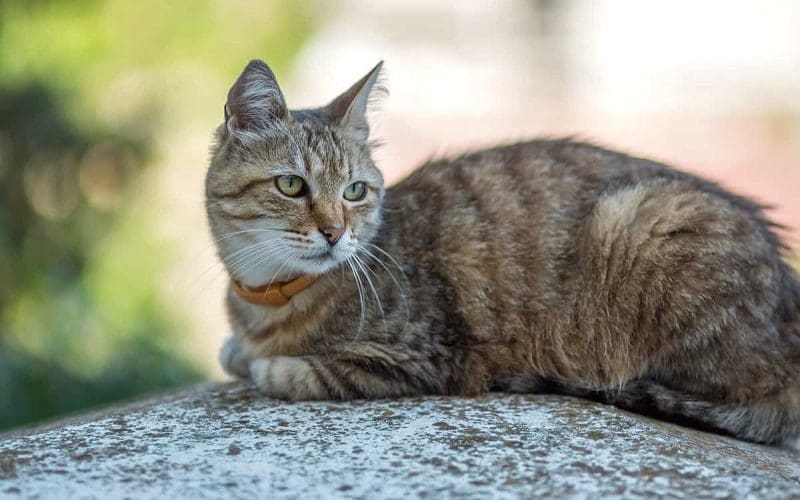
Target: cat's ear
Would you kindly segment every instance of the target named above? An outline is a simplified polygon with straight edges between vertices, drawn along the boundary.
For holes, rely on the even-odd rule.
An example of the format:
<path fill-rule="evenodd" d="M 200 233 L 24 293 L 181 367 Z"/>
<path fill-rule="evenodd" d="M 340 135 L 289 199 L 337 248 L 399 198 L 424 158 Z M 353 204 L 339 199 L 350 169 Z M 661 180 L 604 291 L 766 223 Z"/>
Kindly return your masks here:
<path fill-rule="evenodd" d="M 233 134 L 238 131 L 255 131 L 268 128 L 277 120 L 288 120 L 289 112 L 283 95 L 272 70 L 262 60 L 251 60 L 229 91 L 225 108 L 225 120 L 228 132 Z"/>
<path fill-rule="evenodd" d="M 325 107 L 325 111 L 330 119 L 339 125 L 347 129 L 356 136 L 365 140 L 369 138 L 369 125 L 366 117 L 368 104 L 374 91 L 386 92 L 380 85 L 376 86 L 383 66 L 383 61 L 380 61 L 370 72 Z"/>

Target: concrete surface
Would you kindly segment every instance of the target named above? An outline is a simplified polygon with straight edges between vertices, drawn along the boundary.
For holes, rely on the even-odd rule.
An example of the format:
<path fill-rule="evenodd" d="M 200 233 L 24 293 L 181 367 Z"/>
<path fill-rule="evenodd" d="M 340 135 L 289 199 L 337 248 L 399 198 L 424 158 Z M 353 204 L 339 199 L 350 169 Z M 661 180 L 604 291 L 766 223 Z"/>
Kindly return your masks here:
<path fill-rule="evenodd" d="M 0 497 L 57 498 L 330 498 L 473 497 L 512 498 L 537 496 L 580 498 L 616 497 L 781 498 L 800 495 L 800 457 L 792 452 L 754 445 L 639 417 L 604 405 L 563 397 L 491 395 L 480 399 L 439 398 L 343 403 L 287 403 L 263 399 L 248 386 L 229 384 L 203 387 L 39 428 L 0 436 Z"/>

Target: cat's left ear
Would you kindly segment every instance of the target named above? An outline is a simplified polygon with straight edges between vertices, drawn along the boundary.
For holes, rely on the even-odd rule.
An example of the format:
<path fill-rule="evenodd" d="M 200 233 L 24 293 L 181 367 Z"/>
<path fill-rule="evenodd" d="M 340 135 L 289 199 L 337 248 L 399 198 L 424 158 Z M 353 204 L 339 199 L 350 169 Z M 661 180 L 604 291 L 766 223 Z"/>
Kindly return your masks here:
<path fill-rule="evenodd" d="M 385 91 L 381 86 L 377 85 L 384 62 L 380 61 L 371 71 L 324 108 L 327 115 L 333 122 L 343 127 L 357 137 L 367 141 L 369 134 L 369 125 L 366 117 L 368 104 L 373 91 Z"/>

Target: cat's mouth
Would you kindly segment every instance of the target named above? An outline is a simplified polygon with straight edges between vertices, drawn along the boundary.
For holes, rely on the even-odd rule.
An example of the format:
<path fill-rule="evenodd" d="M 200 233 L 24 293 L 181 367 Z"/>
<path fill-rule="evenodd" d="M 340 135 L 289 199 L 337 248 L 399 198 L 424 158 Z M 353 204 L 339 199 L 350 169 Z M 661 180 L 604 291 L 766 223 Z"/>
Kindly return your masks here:
<path fill-rule="evenodd" d="M 335 261 L 337 262 L 342 260 L 342 252 L 338 251 L 334 248 L 330 248 L 326 250 L 317 254 L 300 256 L 301 259 L 303 260 L 322 263 L 323 262 Z"/>

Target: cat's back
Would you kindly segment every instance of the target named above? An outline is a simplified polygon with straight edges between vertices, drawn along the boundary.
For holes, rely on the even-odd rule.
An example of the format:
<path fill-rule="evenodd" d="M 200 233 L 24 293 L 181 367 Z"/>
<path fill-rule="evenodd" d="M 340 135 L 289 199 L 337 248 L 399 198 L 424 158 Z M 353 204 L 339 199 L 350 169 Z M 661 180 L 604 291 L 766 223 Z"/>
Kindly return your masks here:
<path fill-rule="evenodd" d="M 699 332 L 697 342 L 706 342 L 705 332 L 724 332 L 727 344 L 712 355 L 717 363 L 729 363 L 731 370 L 746 363 L 754 366 L 776 357 L 770 343 L 781 334 L 778 326 L 800 300 L 800 286 L 780 254 L 781 242 L 757 204 L 727 191 L 713 183 L 658 163 L 570 140 L 539 140 L 490 149 L 426 164 L 386 193 L 384 224 L 378 243 L 400 260 L 409 279 L 428 299 L 422 306 L 459 320 L 457 327 L 442 329 L 457 332 L 472 345 L 511 346 L 503 355 L 484 353 L 491 373 L 501 373 L 511 367 L 570 378 L 582 378 L 589 386 L 616 386 L 645 369 L 629 359 L 646 359 L 653 344 L 650 331 L 678 346 L 689 332 Z M 664 367 L 658 376 L 682 381 L 690 375 Z M 694 366 L 700 365 L 693 352 L 681 354 Z M 752 347 L 753 340 L 766 348 L 757 353 Z M 742 297 L 750 297 L 747 307 L 741 308 Z M 691 387 L 700 394 L 706 387 Z M 742 333 L 745 323 L 752 334 Z"/>
<path fill-rule="evenodd" d="M 586 225 L 597 205 L 608 194 L 659 176 L 682 176 L 665 167 L 588 144 L 565 139 L 541 139 L 488 149 L 426 163 L 401 182 L 387 190 L 384 203 L 383 226 L 377 238 L 378 244 L 406 263 L 412 279 L 430 288 L 452 288 L 451 292 L 439 289 L 439 294 L 483 304 L 474 311 L 492 310 L 493 319 L 514 317 L 506 312 L 530 309 L 530 297 L 538 297 L 541 308 L 546 308 L 551 299 L 572 295 L 576 279 L 575 269 L 586 232 Z M 487 318 L 467 318 L 467 323 L 478 323 Z"/>
<path fill-rule="evenodd" d="M 663 164 L 568 138 L 558 139 L 541 139 L 501 146 L 425 163 L 405 179 L 387 190 L 386 200 L 387 214 L 393 224 L 413 223 L 413 219 L 403 216 L 398 219 L 391 217 L 391 213 L 414 214 L 432 224 L 436 218 L 446 218 L 457 224 L 477 224 L 478 228 L 488 223 L 504 225 L 554 222 L 569 225 L 590 215 L 600 201 L 622 191 L 656 185 L 667 186 L 675 193 L 699 192 L 728 204 L 731 208 L 768 225 L 762 214 L 762 207 L 748 199 L 729 192 L 714 183 Z"/>
<path fill-rule="evenodd" d="M 395 223 L 412 222 L 404 216 L 397 220 L 391 214 L 398 212 L 431 217 L 425 220 L 431 224 L 440 218 L 458 224 L 481 226 L 489 222 L 510 222 L 518 217 L 529 217 L 535 213 L 543 213 L 551 202 L 571 200 L 571 207 L 578 210 L 576 195 L 591 196 L 590 189 L 595 195 L 611 172 L 608 159 L 575 154 L 578 149 L 588 149 L 592 146 L 563 140 L 535 140 L 476 151 L 450 158 L 435 159 L 425 163 L 398 184 L 387 189 L 385 205 L 390 219 Z M 602 153 L 615 154 L 598 148 Z"/>
<path fill-rule="evenodd" d="M 540 139 L 489 148 L 449 158 L 436 159 L 425 163 L 396 185 L 387 190 L 389 201 L 406 196 L 414 197 L 418 193 L 435 193 L 458 201 L 466 191 L 479 197 L 482 192 L 489 196 L 500 194 L 513 198 L 515 194 L 549 194 L 555 196 L 568 196 L 577 190 L 594 197 L 655 179 L 685 183 L 686 189 L 696 189 L 708 192 L 749 209 L 758 206 L 745 199 L 728 192 L 711 182 L 658 162 L 634 156 L 586 142 L 577 141 L 570 138 Z"/>
<path fill-rule="evenodd" d="M 542 307 L 566 296 L 576 296 L 587 276 L 578 270 L 597 257 L 611 268 L 635 256 L 645 240 L 665 254 L 686 252 L 690 248 L 701 254 L 713 244 L 726 248 L 719 255 L 734 253 L 780 268 L 779 275 L 788 276 L 787 268 L 780 258 L 781 241 L 756 203 L 726 191 L 717 184 L 656 162 L 567 139 L 542 139 L 483 150 L 452 158 L 429 162 L 386 191 L 384 226 L 378 242 L 408 262 L 431 264 L 435 271 L 456 280 L 455 287 L 480 298 L 480 290 L 486 290 L 485 303 L 492 303 L 491 293 L 512 302 L 515 297 L 542 296 Z"/>

